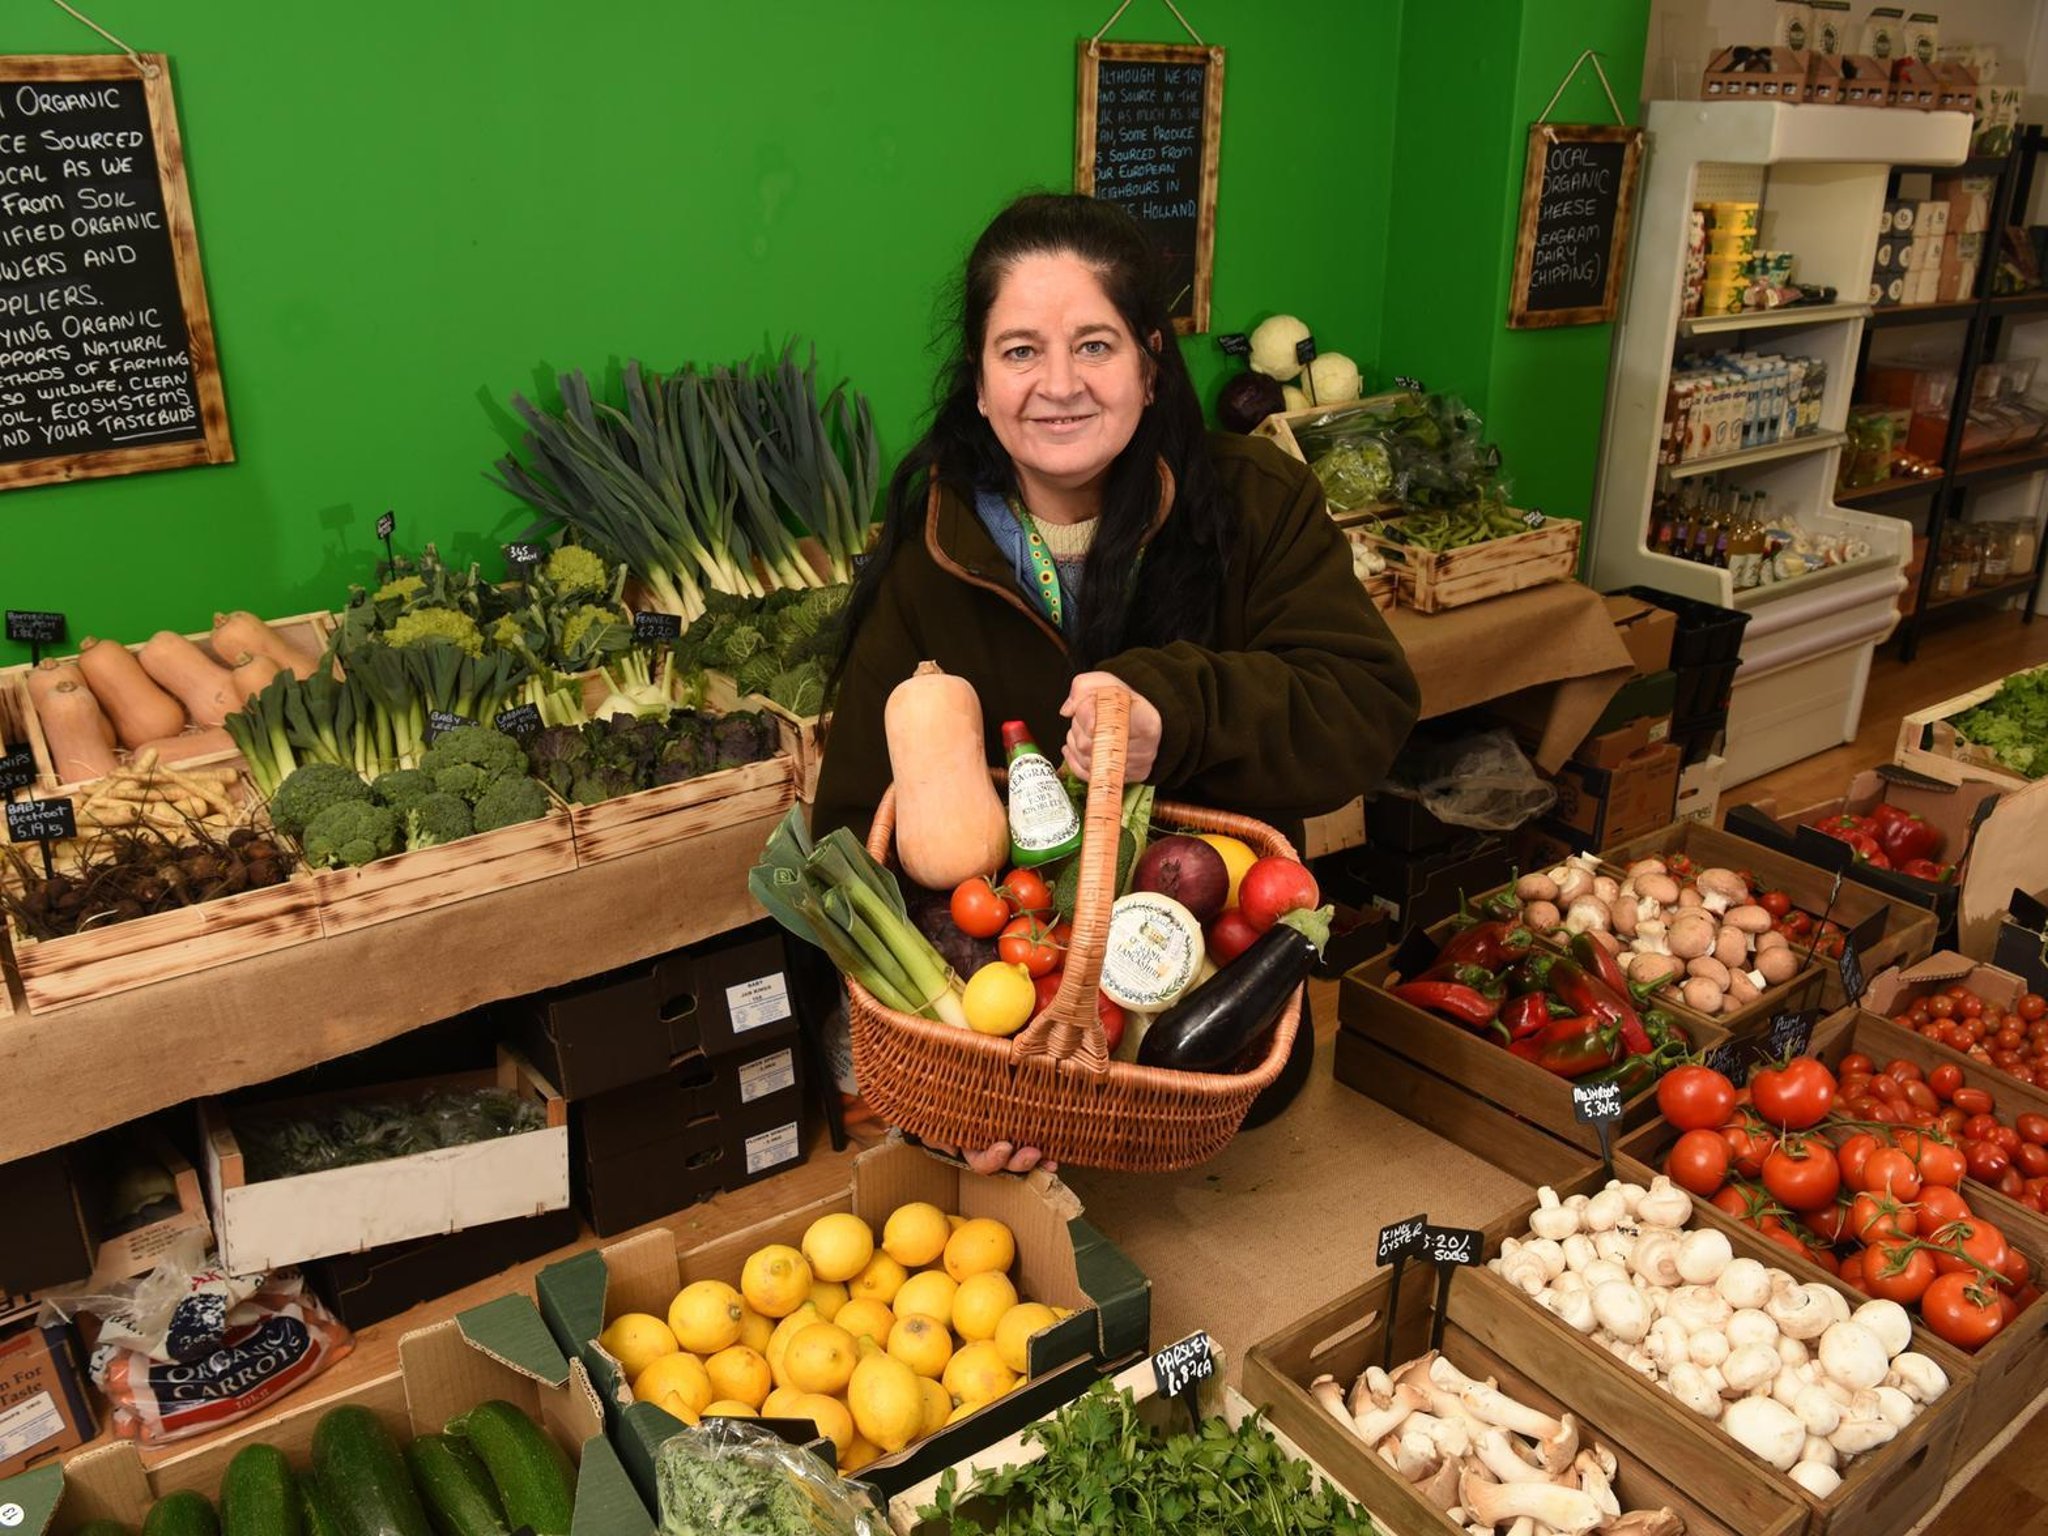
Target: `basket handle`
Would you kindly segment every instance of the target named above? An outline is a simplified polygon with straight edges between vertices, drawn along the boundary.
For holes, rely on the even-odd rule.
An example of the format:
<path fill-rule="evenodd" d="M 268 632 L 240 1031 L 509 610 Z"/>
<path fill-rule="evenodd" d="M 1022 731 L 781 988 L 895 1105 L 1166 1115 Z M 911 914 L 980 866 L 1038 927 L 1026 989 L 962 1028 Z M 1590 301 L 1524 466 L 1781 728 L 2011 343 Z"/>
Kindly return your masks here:
<path fill-rule="evenodd" d="M 1129 730 L 1130 694 L 1121 687 L 1107 687 L 1093 693 L 1095 724 L 1074 917 L 1061 984 L 1049 1006 L 1012 1040 L 1018 1057 L 1045 1056 L 1055 1061 L 1073 1061 L 1097 1076 L 1107 1073 L 1111 1061 L 1096 1002 L 1112 908 L 1117 895 L 1116 875 Z"/>

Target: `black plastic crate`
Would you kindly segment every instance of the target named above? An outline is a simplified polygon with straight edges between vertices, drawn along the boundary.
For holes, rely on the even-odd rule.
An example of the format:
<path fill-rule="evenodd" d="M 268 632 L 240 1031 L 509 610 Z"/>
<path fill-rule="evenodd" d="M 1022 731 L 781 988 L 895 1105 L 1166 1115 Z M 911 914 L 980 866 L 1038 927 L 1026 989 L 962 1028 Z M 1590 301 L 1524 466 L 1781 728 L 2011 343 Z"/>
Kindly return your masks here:
<path fill-rule="evenodd" d="M 1673 711 L 1674 722 L 1691 722 L 1716 713 L 1725 714 L 1730 702 L 1733 683 L 1740 665 L 1739 659 L 1682 669 L 1677 672 L 1676 700 Z"/>
<path fill-rule="evenodd" d="M 1724 736 L 1728 719 L 1728 711 L 1723 709 L 1714 713 L 1684 721 L 1674 721 L 1669 740 L 1681 750 L 1684 766 L 1690 766 L 1704 760 L 1718 750 Z"/>
<path fill-rule="evenodd" d="M 1722 607 L 1644 586 L 1625 588 L 1625 595 L 1674 612 L 1678 621 L 1672 649 L 1671 667 L 1679 671 L 1721 663 L 1733 663 L 1738 659 L 1743 632 L 1751 616 L 1748 612 Z"/>

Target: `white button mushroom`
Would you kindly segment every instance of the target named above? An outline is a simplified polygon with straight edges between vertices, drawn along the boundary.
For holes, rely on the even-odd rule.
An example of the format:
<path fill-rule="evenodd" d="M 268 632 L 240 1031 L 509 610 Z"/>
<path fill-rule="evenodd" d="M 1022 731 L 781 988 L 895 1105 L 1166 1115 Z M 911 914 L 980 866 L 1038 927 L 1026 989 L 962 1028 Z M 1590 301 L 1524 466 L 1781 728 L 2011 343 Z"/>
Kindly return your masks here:
<path fill-rule="evenodd" d="M 1593 1292 L 1592 1301 L 1593 1309 L 1601 1327 L 1619 1341 L 1632 1344 L 1644 1338 L 1650 1328 L 1650 1310 L 1642 1294 L 1632 1285 L 1623 1282 L 1603 1284 Z"/>
<path fill-rule="evenodd" d="M 1784 1471 L 1793 1467 L 1805 1442 L 1806 1432 L 1799 1419 L 1789 1409 L 1767 1397 L 1748 1397 L 1728 1405 L 1721 1418 L 1722 1425 L 1736 1441 L 1774 1467 Z"/>
<path fill-rule="evenodd" d="M 1646 1225 L 1678 1230 L 1686 1226 L 1692 1215 L 1692 1197 L 1660 1173 L 1638 1203 L 1637 1214 Z"/>
<path fill-rule="evenodd" d="M 1733 1310 L 1717 1291 L 1707 1286 L 1684 1286 L 1673 1291 L 1668 1298 L 1666 1311 L 1685 1325 L 1690 1333 L 1721 1329 L 1733 1315 Z"/>
<path fill-rule="evenodd" d="M 1761 1309 L 1771 1296 L 1770 1270 L 1758 1261 L 1747 1257 L 1740 1257 L 1732 1260 L 1715 1283 L 1715 1289 L 1731 1307 L 1739 1309 Z"/>
<path fill-rule="evenodd" d="M 1910 1316 L 1898 1302 L 1882 1299 L 1872 1299 L 1857 1307 L 1851 1316 L 1852 1320 L 1868 1330 L 1876 1337 L 1888 1356 L 1897 1356 L 1911 1346 L 1912 1325 Z"/>
<path fill-rule="evenodd" d="M 1896 1383 L 1908 1396 L 1921 1403 L 1931 1403 L 1943 1395 L 1949 1385 L 1948 1378 L 1940 1366 L 1929 1357 L 1910 1350 L 1899 1354 L 1893 1359 L 1887 1380 L 1896 1377 Z"/>
<path fill-rule="evenodd" d="M 1839 1489 L 1842 1479 L 1833 1468 L 1813 1461 L 1801 1461 L 1788 1472 L 1788 1477 L 1817 1498 L 1826 1499 Z"/>
<path fill-rule="evenodd" d="M 1546 1186 L 1538 1190 L 1538 1206 L 1529 1219 L 1529 1230 L 1537 1237 L 1560 1242 L 1580 1230 L 1580 1221 L 1577 1212 L 1567 1210 L 1561 1205 L 1555 1190 Z"/>
<path fill-rule="evenodd" d="M 1823 1440 L 1840 1426 L 1843 1417 L 1841 1406 L 1822 1389 L 1811 1385 L 1802 1385 L 1792 1406 L 1809 1435 Z"/>
<path fill-rule="evenodd" d="M 1663 1384 L 1675 1399 L 1697 1415 L 1709 1419 L 1717 1419 L 1721 1414 L 1723 1405 L 1719 1393 L 1710 1383 L 1704 1371 L 1696 1365 L 1682 1364 L 1672 1368 Z"/>
<path fill-rule="evenodd" d="M 1732 1352 L 1725 1334 L 1716 1329 L 1710 1328 L 1693 1334 L 1690 1339 L 1689 1354 L 1692 1363 L 1701 1367 L 1721 1367 Z"/>
<path fill-rule="evenodd" d="M 1739 1393 L 1749 1393 L 1761 1386 L 1767 1386 L 1780 1373 L 1781 1363 L 1775 1349 L 1765 1345 L 1751 1345 L 1734 1350 L 1720 1369 L 1729 1388 Z"/>
<path fill-rule="evenodd" d="M 1752 1309 L 1743 1309 L 1735 1312 L 1724 1329 L 1732 1348 L 1737 1350 L 1757 1345 L 1774 1347 L 1779 1334 L 1778 1324 L 1766 1313 Z"/>
<path fill-rule="evenodd" d="M 1648 1232 L 1637 1241 L 1629 1261 L 1632 1272 L 1654 1286 L 1669 1288 L 1680 1284 L 1681 1276 L 1678 1266 L 1679 1241 L 1674 1233 L 1660 1229 Z"/>
<path fill-rule="evenodd" d="M 1833 1294 L 1831 1287 L 1816 1282 L 1777 1291 L 1763 1309 L 1786 1335 L 1803 1340 L 1821 1337 L 1836 1320 L 1827 1297 Z"/>
<path fill-rule="evenodd" d="M 1897 1426 L 1880 1417 L 1867 1418 L 1845 1418 L 1835 1432 L 1826 1438 L 1843 1457 L 1853 1457 L 1890 1442 L 1898 1433 Z"/>
<path fill-rule="evenodd" d="M 1703 1228 L 1687 1233 L 1680 1241 L 1677 1257 L 1677 1267 L 1680 1277 L 1690 1285 L 1712 1285 L 1733 1258 L 1732 1247 L 1725 1235 L 1714 1228 Z"/>
<path fill-rule="evenodd" d="M 1859 1323 L 1850 1321 L 1831 1324 L 1820 1337 L 1819 1362 L 1829 1377 L 1853 1390 L 1876 1387 L 1886 1376 L 1889 1364 L 1884 1348 L 1875 1334 Z"/>

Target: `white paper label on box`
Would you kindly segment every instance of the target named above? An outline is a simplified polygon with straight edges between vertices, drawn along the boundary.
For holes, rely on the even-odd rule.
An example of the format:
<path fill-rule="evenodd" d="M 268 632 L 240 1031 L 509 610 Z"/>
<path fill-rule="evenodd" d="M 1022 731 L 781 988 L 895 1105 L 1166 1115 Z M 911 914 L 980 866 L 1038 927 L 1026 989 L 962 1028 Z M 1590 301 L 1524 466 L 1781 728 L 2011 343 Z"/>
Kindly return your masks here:
<path fill-rule="evenodd" d="M 1667 717 L 1658 720 L 1650 726 L 1648 733 L 1648 741 L 1652 744 L 1660 743 L 1669 738 L 1671 727 L 1671 720 Z"/>
<path fill-rule="evenodd" d="M 63 1432 L 65 1420 L 50 1393 L 45 1390 L 0 1413 L 0 1461 L 11 1460 Z"/>
<path fill-rule="evenodd" d="M 726 988 L 726 998 L 733 1034 L 738 1035 L 789 1018 L 792 1011 L 786 979 L 781 972 Z"/>
<path fill-rule="evenodd" d="M 786 1049 L 740 1068 L 738 1075 L 742 1104 L 750 1104 L 771 1094 L 795 1086 L 794 1052 Z"/>
<path fill-rule="evenodd" d="M 801 1151 L 799 1126 L 795 1121 L 748 1138 L 745 1143 L 745 1167 L 750 1176 L 795 1160 Z"/>

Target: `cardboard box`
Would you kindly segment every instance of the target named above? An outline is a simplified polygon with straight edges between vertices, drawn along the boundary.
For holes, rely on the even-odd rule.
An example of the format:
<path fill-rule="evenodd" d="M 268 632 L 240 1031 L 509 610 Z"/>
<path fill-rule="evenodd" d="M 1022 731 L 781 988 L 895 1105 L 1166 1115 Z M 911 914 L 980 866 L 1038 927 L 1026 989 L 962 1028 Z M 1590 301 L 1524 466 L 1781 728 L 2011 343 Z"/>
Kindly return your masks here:
<path fill-rule="evenodd" d="M 798 1027 L 781 928 L 763 921 L 727 935 L 569 987 L 520 999 L 504 1006 L 508 1024 L 531 1061 L 568 1099 L 576 1100 L 661 1076 L 675 1060 L 697 1050 L 710 1055 L 757 1050 L 768 1042 L 795 1038 Z"/>
<path fill-rule="evenodd" d="M 1689 764 L 1681 771 L 1673 817 L 1679 821 L 1694 821 L 1712 825 L 1718 812 L 1718 803 L 1725 775 L 1726 761 L 1724 756 L 1713 754 L 1698 762 Z"/>
<path fill-rule="evenodd" d="M 575 1210 L 568 1209 L 492 1223 L 441 1236 L 417 1239 L 355 1254 L 337 1256 L 302 1265 L 305 1277 L 333 1314 L 351 1330 L 359 1330 L 577 1242 L 582 1227 Z"/>
<path fill-rule="evenodd" d="M 1575 762 L 1567 763 L 1556 777 L 1559 800 L 1544 822 L 1546 829 L 1578 833 L 1590 846 L 1603 847 L 1670 823 L 1676 799 L 1681 753 L 1669 744 L 1649 748 L 1609 769 Z"/>
<path fill-rule="evenodd" d="M 1701 94 L 1702 100 L 1765 100 L 1797 103 L 1804 100 L 1811 58 L 1807 51 L 1788 48 L 1760 48 L 1734 47 L 1719 50 L 1710 61 L 1703 76 Z"/>
<path fill-rule="evenodd" d="M 1304 822 L 1301 855 L 1302 859 L 1314 859 L 1342 849 L 1361 845 L 1367 840 L 1367 810 L 1365 797 L 1359 796 L 1333 812 L 1309 818 Z"/>
<path fill-rule="evenodd" d="M 77 1337 L 69 1324 L 54 1320 L 43 1325 L 30 1320 L 0 1335 L 0 1478 L 11 1477 L 33 1461 L 80 1446 L 97 1433 L 90 1383 Z M 0 1487 L 0 1512 L 4 1512 L 5 1487 Z"/>
<path fill-rule="evenodd" d="M 238 1272 L 252 1272 L 563 1208 L 569 1203 L 567 1108 L 560 1095 L 521 1058 L 502 1048 L 497 1071 L 456 1074 L 265 1105 L 264 1110 L 315 1111 L 346 1102 L 401 1098 L 434 1089 L 506 1088 L 543 1107 L 543 1128 L 479 1142 L 310 1174 L 250 1182 L 228 1111 L 216 1100 L 200 1100 L 201 1133 L 222 1264 Z"/>
<path fill-rule="evenodd" d="M 399 1369 L 339 1394 L 306 1393 L 291 1399 L 286 1411 L 241 1423 L 191 1449 L 174 1446 L 151 1454 L 147 1467 L 136 1443 L 122 1440 L 0 1484 L 0 1509 L 15 1508 L 20 1536 L 52 1536 L 100 1518 L 137 1528 L 155 1499 L 186 1488 L 214 1498 L 228 1464 L 239 1451 L 257 1442 L 275 1446 L 301 1474 L 309 1470 L 310 1442 L 320 1418 L 336 1406 L 353 1405 L 373 1411 L 400 1439 L 441 1432 L 448 1420 L 487 1400 L 507 1400 L 536 1419 L 576 1466 L 575 1531 L 584 1536 L 652 1536 L 652 1502 L 642 1500 L 604 1436 L 601 1405 L 583 1365 L 557 1347 L 528 1297 L 507 1295 L 399 1340 Z"/>
<path fill-rule="evenodd" d="M 1669 669 L 1672 646 L 1677 632 L 1678 615 L 1673 611 L 1625 594 L 1609 594 L 1604 600 L 1615 627 L 1639 675 L 1653 674 Z"/>
<path fill-rule="evenodd" d="M 186 1232 L 210 1227 L 199 1173 L 167 1138 L 147 1127 L 137 1127 L 130 1138 L 121 1131 L 96 1139 L 89 1145 L 89 1156 L 97 1160 L 94 1176 L 101 1190 L 120 1176 L 126 1157 L 146 1156 L 169 1175 L 175 1192 L 156 1207 L 152 1218 L 119 1232 L 109 1230 L 114 1223 L 100 1202 L 101 1237 L 91 1276 L 95 1284 L 147 1274 Z"/>
<path fill-rule="evenodd" d="M 1953 984 L 1960 984 L 2008 1013 L 2029 988 L 2024 978 L 1996 966 L 1980 963 L 1952 950 L 1942 950 L 1912 966 L 1888 968 L 1872 978 L 1860 1004 L 1865 1010 L 1890 1017 L 1906 1011 L 1914 1001 Z"/>
<path fill-rule="evenodd" d="M 1669 739 L 1672 726 L 1671 716 L 1640 718 L 1620 727 L 1586 738 L 1574 752 L 1573 761 L 1589 766 L 1610 769 L 1620 767 L 1626 760 Z"/>
<path fill-rule="evenodd" d="M 939 1433 L 867 1467 L 862 1477 L 893 1494 L 1069 1400 L 1148 1345 L 1150 1283 L 1113 1244 L 1083 1220 L 1078 1199 L 1052 1175 L 983 1178 L 896 1139 L 857 1157 L 848 1188 L 718 1241 L 683 1252 L 666 1228 L 567 1259 L 542 1271 L 535 1282 L 540 1307 L 556 1340 L 587 1367 L 606 1409 L 611 1434 L 631 1474 L 652 1499 L 653 1451 L 678 1425 L 653 1404 L 634 1403 L 616 1361 L 595 1341 L 611 1318 L 633 1310 L 663 1315 L 681 1286 L 706 1277 L 736 1283 L 748 1255 L 768 1243 L 798 1244 L 811 1223 L 832 1211 L 853 1211 L 878 1229 L 897 1205 L 922 1199 L 967 1217 L 990 1216 L 1006 1223 L 1015 1235 L 1018 1255 L 1012 1275 L 1022 1296 L 1075 1310 L 1029 1342 L 1031 1373 L 1025 1384 Z"/>
<path fill-rule="evenodd" d="M 1639 719 L 1673 716 L 1679 713 L 1681 676 L 1676 670 L 1668 669 L 1626 681 L 1614 694 L 1593 724 L 1590 734 L 1604 733 Z"/>
<path fill-rule="evenodd" d="M 1845 54 L 1840 57 L 1841 82 L 1837 94 L 1837 104 L 1882 108 L 1891 106 L 1893 97 L 1889 65 L 1869 54 Z"/>
<path fill-rule="evenodd" d="M 1501 837 L 1468 833 L 1459 843 L 1421 855 L 1369 845 L 1335 856 L 1324 869 L 1324 897 L 1385 911 L 1396 933 L 1432 924 L 1455 913 L 1466 895 L 1493 888 L 1505 881 L 1512 864 L 1508 846 Z"/>

